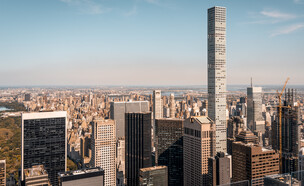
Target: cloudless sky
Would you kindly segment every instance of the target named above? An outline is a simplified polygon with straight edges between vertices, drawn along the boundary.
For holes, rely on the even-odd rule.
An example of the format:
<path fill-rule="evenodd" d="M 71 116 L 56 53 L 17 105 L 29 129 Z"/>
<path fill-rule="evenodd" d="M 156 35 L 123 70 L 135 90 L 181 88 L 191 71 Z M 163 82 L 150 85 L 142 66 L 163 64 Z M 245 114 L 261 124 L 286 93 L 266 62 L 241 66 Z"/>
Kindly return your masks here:
<path fill-rule="evenodd" d="M 283 84 L 287 77 L 291 77 L 290 84 L 304 84 L 304 0 L 0 0 L 0 86 L 47 85 L 207 85 L 207 9 L 213 6 L 227 6 L 227 84 L 248 84 L 252 76 L 255 84 Z"/>

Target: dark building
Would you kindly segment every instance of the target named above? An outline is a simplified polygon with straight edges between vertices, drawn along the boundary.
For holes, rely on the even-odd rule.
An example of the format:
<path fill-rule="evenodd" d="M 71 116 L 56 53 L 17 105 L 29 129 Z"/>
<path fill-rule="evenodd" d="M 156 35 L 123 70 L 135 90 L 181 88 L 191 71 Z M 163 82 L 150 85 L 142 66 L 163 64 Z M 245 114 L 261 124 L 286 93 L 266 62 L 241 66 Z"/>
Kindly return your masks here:
<path fill-rule="evenodd" d="M 140 169 L 139 180 L 139 185 L 142 186 L 168 186 L 168 170 L 166 166 L 155 166 L 157 167 L 152 167 L 144 168 Z"/>
<path fill-rule="evenodd" d="M 97 167 L 95 168 L 90 168 L 73 171 L 58 173 L 58 176 L 59 186 L 104 186 L 104 170 L 101 168 Z"/>
<path fill-rule="evenodd" d="M 295 100 L 296 94 L 293 89 L 288 89 L 285 93 L 285 99 L 282 110 L 282 127 L 281 125 L 282 138 L 280 138 L 279 125 L 279 116 L 272 124 L 272 145 L 273 149 L 279 152 L 280 150 L 280 139 L 282 139 L 282 169 L 281 173 L 287 173 L 294 172 L 298 170 L 298 153 L 300 149 L 300 128 L 299 128 L 302 123 L 300 119 L 300 110 Z"/>
<path fill-rule="evenodd" d="M 67 147 L 66 124 L 67 114 L 64 110 L 59 112 L 50 112 L 28 113 L 22 113 L 22 129 L 21 144 L 22 148 L 21 153 L 21 180 L 24 184 L 24 170 L 36 165 L 43 165 L 48 174 L 49 180 L 53 186 L 58 186 L 58 178 L 57 176 L 58 172 L 62 172 L 66 171 Z"/>
<path fill-rule="evenodd" d="M 110 105 L 110 119 L 112 119 L 116 121 L 116 138 L 119 139 L 124 138 L 125 136 L 124 131 L 125 133 L 125 113 L 129 113 L 148 112 L 149 110 L 149 102 L 147 101 L 132 101 L 128 102 L 111 102 Z"/>
<path fill-rule="evenodd" d="M 157 165 L 164 165 L 168 167 L 168 182 L 169 186 L 179 186 L 183 185 L 183 131 L 184 119 L 156 119 L 156 159 Z"/>
<path fill-rule="evenodd" d="M 246 143 L 239 141 L 233 143 L 232 148 L 232 181 L 237 182 L 246 180 L 250 181 L 252 186 L 259 185 L 263 185 L 264 183 L 263 177 L 270 175 L 277 174 L 279 173 L 279 154 L 273 150 L 264 148 L 256 144 L 252 143 Z"/>
<path fill-rule="evenodd" d="M 31 94 L 27 93 L 29 94 L 25 94 L 25 98 L 24 101 L 30 101 L 31 99 Z"/>
<path fill-rule="evenodd" d="M 125 113 L 125 125 L 126 123 L 125 132 L 125 159 L 126 181 L 128 186 L 139 186 L 139 171 L 141 168 L 152 167 L 151 138 L 151 126 L 152 128 L 151 119 L 151 115 L 150 111 L 145 113 Z"/>
<path fill-rule="evenodd" d="M 230 182 L 230 175 L 231 171 L 230 162 L 230 158 L 225 155 L 225 153 L 221 152 L 220 152 L 214 157 L 212 157 L 208 159 L 208 174 L 210 177 L 209 179 L 211 183 L 209 184 L 212 185 L 218 185 L 229 184 Z"/>

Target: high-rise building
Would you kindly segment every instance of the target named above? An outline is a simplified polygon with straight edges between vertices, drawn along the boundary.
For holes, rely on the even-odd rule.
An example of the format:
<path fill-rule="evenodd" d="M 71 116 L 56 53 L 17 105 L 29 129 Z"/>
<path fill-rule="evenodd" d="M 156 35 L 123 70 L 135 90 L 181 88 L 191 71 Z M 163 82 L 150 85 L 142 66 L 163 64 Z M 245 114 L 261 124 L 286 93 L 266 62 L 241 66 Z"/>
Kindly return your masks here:
<path fill-rule="evenodd" d="M 26 95 L 25 93 L 25 97 L 24 101 L 30 101 L 31 99 L 31 94 L 27 93 Z"/>
<path fill-rule="evenodd" d="M 176 112 L 175 105 L 174 94 L 170 94 L 170 118 L 175 118 L 175 110 Z"/>
<path fill-rule="evenodd" d="M 281 173 L 285 173 L 294 172 L 298 170 L 298 155 L 300 148 L 300 144 L 299 146 L 301 136 L 300 133 L 300 127 L 302 124 L 300 114 L 300 110 L 298 104 L 295 100 L 295 91 L 289 88 L 285 94 L 285 99 L 282 110 L 282 115 L 281 138 L 280 133 L 278 121 L 280 120 L 278 116 L 272 124 L 272 146 L 274 150 L 280 151 L 280 138 L 282 141 L 282 169 Z"/>
<path fill-rule="evenodd" d="M 63 111 L 59 111 L 57 112 L 50 112 L 28 113 L 22 113 L 21 118 L 22 116 L 21 154 L 21 181 L 24 182 L 24 169 L 28 169 L 35 165 L 43 165 L 48 174 L 50 182 L 53 186 L 58 186 L 58 178 L 57 176 L 58 172 L 62 172 L 66 171 L 67 151 L 67 134 L 66 130 L 67 120 L 67 112 Z"/>
<path fill-rule="evenodd" d="M 183 186 L 183 143 L 184 119 L 167 119 L 156 119 L 156 146 L 155 144 L 156 150 L 156 165 L 164 165 L 168 167 L 168 182 L 169 186 Z"/>
<path fill-rule="evenodd" d="M 264 133 L 265 133 L 265 121 L 262 114 L 262 87 L 248 87 L 247 90 L 247 127 L 253 131 L 258 131 Z"/>
<path fill-rule="evenodd" d="M 153 93 L 153 122 L 155 125 L 155 119 L 159 119 L 162 118 L 163 114 L 162 116 L 162 105 L 161 90 L 154 90 Z"/>
<path fill-rule="evenodd" d="M 116 179 L 117 177 L 117 186 L 123 186 L 125 183 L 125 139 L 118 139 L 116 143 L 117 147 L 117 157 L 116 162 L 117 174 Z"/>
<path fill-rule="evenodd" d="M 208 114 L 209 118 L 215 122 L 216 126 L 216 152 L 226 152 L 227 145 L 226 128 L 226 69 L 226 7 L 213 7 L 208 10 Z"/>
<path fill-rule="evenodd" d="M 92 167 L 100 167 L 105 171 L 105 175 L 104 180 L 105 186 L 109 186 L 116 185 L 116 137 L 115 133 L 116 131 L 116 125 L 114 120 L 97 120 L 93 121 L 91 146 L 92 150 L 91 168 Z"/>
<path fill-rule="evenodd" d="M 6 160 L 0 160 L 0 186 L 6 186 Z"/>
<path fill-rule="evenodd" d="M 253 143 L 248 143 L 246 144 L 240 141 L 233 143 L 232 148 L 232 179 L 233 182 L 237 182 L 246 180 L 251 181 L 251 185 L 263 185 L 264 181 L 263 178 L 268 175 L 279 174 L 279 154 L 274 151 L 275 150 L 265 148 Z"/>
<path fill-rule="evenodd" d="M 24 172 L 25 186 L 38 186 L 36 185 L 43 186 L 50 186 L 50 183 L 48 178 L 48 174 L 46 170 L 45 170 L 43 165 L 36 165 L 24 170 Z"/>
<path fill-rule="evenodd" d="M 208 117 L 204 116 L 198 117 L 192 117 L 185 120 L 184 127 L 183 147 L 184 153 L 183 162 L 184 160 L 184 185 L 206 185 L 210 182 L 208 174 L 208 158 L 215 156 L 215 125 L 212 120 Z"/>
<path fill-rule="evenodd" d="M 231 168 L 230 164 L 231 160 L 225 153 L 221 152 L 220 152 L 214 157 L 210 157 L 208 160 L 209 177 L 209 185 L 215 185 L 213 186 L 220 185 L 229 184 L 231 180 L 230 181 Z"/>
<path fill-rule="evenodd" d="M 151 139 L 151 115 L 150 111 L 145 113 L 126 113 L 126 121 L 125 136 L 126 134 L 125 142 L 125 146 L 126 156 L 125 160 L 126 174 L 126 182 L 128 186 L 139 186 L 139 172 L 140 168 L 152 167 L 152 162 Z"/>
<path fill-rule="evenodd" d="M 138 112 L 148 112 L 149 110 L 149 102 L 147 101 L 130 101 L 128 102 L 111 102 L 110 105 L 110 119 L 111 119 L 115 120 L 116 124 L 116 138 L 119 139 L 124 139 L 125 135 L 124 133 L 125 131 L 125 113 Z"/>
<path fill-rule="evenodd" d="M 104 186 L 105 184 L 105 174 L 103 169 L 99 167 L 94 167 L 96 168 L 88 168 L 74 171 L 70 171 L 66 172 L 58 173 L 59 186 Z"/>
<path fill-rule="evenodd" d="M 139 177 L 139 185 L 142 186 L 168 186 L 168 170 L 166 166 L 156 166 L 154 167 L 141 168 L 140 170 Z"/>

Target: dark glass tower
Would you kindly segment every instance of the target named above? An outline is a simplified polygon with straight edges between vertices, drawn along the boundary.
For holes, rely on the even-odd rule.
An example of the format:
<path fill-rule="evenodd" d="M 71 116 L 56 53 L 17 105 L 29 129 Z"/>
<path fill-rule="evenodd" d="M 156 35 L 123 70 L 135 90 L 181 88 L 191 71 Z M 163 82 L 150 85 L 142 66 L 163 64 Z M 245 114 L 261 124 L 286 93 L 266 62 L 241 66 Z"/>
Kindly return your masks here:
<path fill-rule="evenodd" d="M 21 170 L 21 180 L 24 181 L 24 169 L 30 168 L 35 165 L 44 165 L 49 177 L 50 182 L 54 186 L 58 186 L 58 172 L 66 172 L 66 128 L 67 112 L 40 112 L 38 113 L 22 113 L 22 151 L 21 157 L 22 161 Z"/>
<path fill-rule="evenodd" d="M 184 119 L 156 119 L 156 165 L 164 165 L 168 167 L 168 186 L 183 186 L 183 131 Z"/>
<path fill-rule="evenodd" d="M 126 124 L 125 131 L 125 151 L 126 153 L 125 160 L 127 186 L 139 186 L 139 172 L 141 168 L 152 167 L 151 148 L 151 112 L 146 113 L 126 113 L 125 118 L 126 119 L 125 124 Z"/>

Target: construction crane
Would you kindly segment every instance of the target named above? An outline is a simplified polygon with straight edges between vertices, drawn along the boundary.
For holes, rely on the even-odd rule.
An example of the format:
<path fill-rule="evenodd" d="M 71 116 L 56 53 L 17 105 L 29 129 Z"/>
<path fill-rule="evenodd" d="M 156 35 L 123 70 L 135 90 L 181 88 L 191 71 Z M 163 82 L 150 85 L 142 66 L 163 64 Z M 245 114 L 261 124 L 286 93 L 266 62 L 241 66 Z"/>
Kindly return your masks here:
<path fill-rule="evenodd" d="M 284 92 L 286 86 L 289 80 L 289 77 L 288 77 L 281 92 L 279 93 L 277 89 L 277 91 L 279 102 L 278 108 L 279 112 L 279 139 L 280 147 L 279 151 L 280 167 L 280 171 L 282 174 L 282 108 L 290 108 L 287 106 L 282 106 L 282 96 Z"/>

